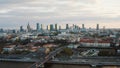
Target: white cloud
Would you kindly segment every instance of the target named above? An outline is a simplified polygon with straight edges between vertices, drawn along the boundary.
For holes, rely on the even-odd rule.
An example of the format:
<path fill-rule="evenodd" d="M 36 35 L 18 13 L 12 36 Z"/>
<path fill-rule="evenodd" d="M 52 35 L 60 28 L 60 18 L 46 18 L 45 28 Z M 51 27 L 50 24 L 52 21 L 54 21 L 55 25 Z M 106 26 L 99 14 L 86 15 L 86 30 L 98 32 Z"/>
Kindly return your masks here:
<path fill-rule="evenodd" d="M 87 21 L 87 22 L 91 21 L 95 22 L 102 21 L 104 23 L 106 23 L 106 21 L 116 21 L 118 23 L 120 20 L 120 12 L 119 14 L 120 8 L 119 9 L 120 3 L 119 5 L 120 1 L 118 0 L 12 0 L 14 1 L 8 0 L 0 0 L 0 18 L 4 19 L 3 20 L 1 21 L 0 19 L 0 24 L 6 22 L 17 22 L 15 23 L 23 22 L 29 18 L 30 21 L 35 20 L 39 22 L 46 22 L 46 24 L 50 22 L 54 23 L 55 22 L 71 22 Z M 5 19 L 9 19 L 8 18 L 12 19 L 9 21 L 5 20 Z M 22 20 L 24 21 L 19 21 Z M 89 22 L 91 23 L 93 22 Z"/>

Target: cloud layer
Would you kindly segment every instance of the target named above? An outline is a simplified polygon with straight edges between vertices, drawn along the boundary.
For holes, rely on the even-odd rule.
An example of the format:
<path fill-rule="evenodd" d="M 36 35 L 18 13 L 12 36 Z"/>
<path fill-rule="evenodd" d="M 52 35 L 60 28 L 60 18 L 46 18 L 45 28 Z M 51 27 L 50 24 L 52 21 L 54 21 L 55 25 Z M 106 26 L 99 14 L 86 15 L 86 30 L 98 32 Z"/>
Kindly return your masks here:
<path fill-rule="evenodd" d="M 119 24 L 120 20 L 120 3 L 119 5 L 120 1 L 118 0 L 0 0 L 0 27 L 13 27 L 13 25 L 17 26 L 15 28 L 19 26 L 19 25 L 23 25 L 27 26 L 26 25 L 29 20 L 30 23 L 35 25 L 36 22 L 47 24 L 54 23 L 60 23 L 65 24 L 63 23 L 68 23 L 72 24 L 73 23 L 80 24 L 84 23 L 88 25 L 89 24 L 93 25 L 99 23 L 103 26 L 102 24 L 106 25 L 107 27 L 111 27 L 111 26 L 107 24 L 111 24 L 114 23 Z M 119 29 L 119 26 L 114 24 L 114 27 L 118 27 Z"/>

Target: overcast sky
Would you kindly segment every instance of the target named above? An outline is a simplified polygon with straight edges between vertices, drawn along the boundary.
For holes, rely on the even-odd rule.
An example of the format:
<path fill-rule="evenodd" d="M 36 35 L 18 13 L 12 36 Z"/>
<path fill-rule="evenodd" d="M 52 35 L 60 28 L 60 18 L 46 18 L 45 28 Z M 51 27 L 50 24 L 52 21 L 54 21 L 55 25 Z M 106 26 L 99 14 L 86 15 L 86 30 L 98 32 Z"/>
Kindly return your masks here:
<path fill-rule="evenodd" d="M 25 27 L 28 23 L 28 21 L 33 28 L 36 24 L 38 22 L 43 24 L 46 25 L 53 23 L 57 23 L 62 25 L 67 23 L 70 24 L 77 24 L 81 26 L 82 22 L 83 23 L 87 26 L 85 27 L 94 27 L 97 25 L 95 24 L 100 24 L 100 27 L 106 26 L 108 28 L 119 28 L 120 26 L 120 0 L 0 0 L 0 28 L 17 28 L 21 25 L 23 25 L 25 29 Z"/>

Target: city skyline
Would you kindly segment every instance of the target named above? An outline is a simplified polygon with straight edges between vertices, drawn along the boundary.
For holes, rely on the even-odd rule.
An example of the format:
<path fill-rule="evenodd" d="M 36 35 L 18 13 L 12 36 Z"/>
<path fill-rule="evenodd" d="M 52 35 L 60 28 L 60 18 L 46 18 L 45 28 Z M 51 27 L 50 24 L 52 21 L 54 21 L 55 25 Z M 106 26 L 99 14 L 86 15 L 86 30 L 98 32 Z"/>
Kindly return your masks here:
<path fill-rule="evenodd" d="M 96 24 L 100 24 L 100 27 L 106 26 L 106 28 L 119 28 L 120 16 L 120 12 L 119 14 L 120 8 L 119 9 L 120 3 L 119 5 L 120 1 L 118 0 L 49 0 L 51 1 L 43 0 L 34 0 L 36 1 L 30 0 L 21 0 L 23 1 L 17 0 L 12 1 L 10 0 L 1 0 L 0 3 L 0 28 L 7 28 L 5 29 L 14 28 L 19 28 L 21 26 L 26 27 L 26 26 L 28 23 L 29 20 L 30 24 L 30 25 L 34 25 L 33 28 L 35 28 L 37 22 L 41 24 L 45 23 L 44 24 L 44 25 L 55 24 L 55 23 L 63 25 L 66 24 L 76 24 L 78 25 L 85 24 L 85 26 L 89 28 L 90 27 L 96 28 Z"/>
<path fill-rule="evenodd" d="M 71 23 L 71 24 L 65 23 L 65 24 L 51 23 L 51 24 L 43 24 L 43 23 L 33 23 L 32 24 L 28 22 L 27 24 L 24 25 L 18 25 L 18 26 L 10 26 L 10 27 L 0 27 L 0 29 L 5 29 L 5 30 L 13 30 L 14 29 L 14 30 L 23 30 L 23 29 L 28 29 L 28 28 L 33 30 L 41 30 L 41 29 L 47 29 L 48 30 L 48 29 L 51 29 L 51 27 L 52 27 L 52 29 L 55 29 L 56 30 L 57 29 L 57 30 L 61 28 L 61 29 L 71 29 L 71 28 L 74 28 L 76 25 L 77 27 L 84 29 L 85 28 L 85 29 L 97 29 L 98 31 L 99 29 L 104 29 L 105 27 L 106 29 L 120 29 L 120 28 L 113 28 L 113 27 L 111 27 L 110 28 L 103 25 L 103 26 L 101 24 L 98 24 L 98 23 L 97 24 L 90 25 L 82 23 L 82 24 L 73 24 Z M 52 26 L 51 26 L 52 25 Z M 86 25 L 87 25 L 87 26 Z"/>

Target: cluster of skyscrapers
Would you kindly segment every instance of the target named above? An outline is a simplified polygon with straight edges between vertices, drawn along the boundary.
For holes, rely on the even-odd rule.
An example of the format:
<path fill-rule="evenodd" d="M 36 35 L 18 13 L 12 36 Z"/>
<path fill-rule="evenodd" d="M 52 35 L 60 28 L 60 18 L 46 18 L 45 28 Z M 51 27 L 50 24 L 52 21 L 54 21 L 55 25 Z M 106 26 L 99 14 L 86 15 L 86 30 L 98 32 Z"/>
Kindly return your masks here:
<path fill-rule="evenodd" d="M 46 30 L 47 30 L 54 31 L 52 30 L 56 31 L 61 29 L 61 26 L 57 24 L 51 24 L 46 26 Z M 36 30 L 39 31 L 44 29 L 43 26 L 43 24 L 36 23 Z M 28 22 L 27 28 L 28 32 L 32 30 L 32 29 L 29 24 Z M 23 31 L 24 30 L 22 25 L 21 27 L 20 25 L 20 31 Z M 66 29 L 69 29 L 69 24 L 66 24 Z"/>
<path fill-rule="evenodd" d="M 46 26 L 46 30 L 54 31 L 61 30 L 62 29 L 60 25 L 56 24 L 51 24 Z M 72 26 L 69 26 L 69 24 L 66 24 L 65 28 L 66 30 L 71 28 L 75 29 L 79 29 L 77 30 L 82 29 L 84 29 L 82 30 L 86 29 L 84 24 L 82 24 L 82 28 L 81 28 L 77 25 L 73 24 Z M 43 24 L 37 23 L 36 24 L 36 31 L 39 31 L 44 30 Z M 32 29 L 29 23 L 28 23 L 27 27 L 27 31 L 30 32 Z M 20 26 L 20 32 L 23 32 L 24 31 L 23 26 Z M 99 24 L 96 25 L 96 30 L 99 30 Z"/>

